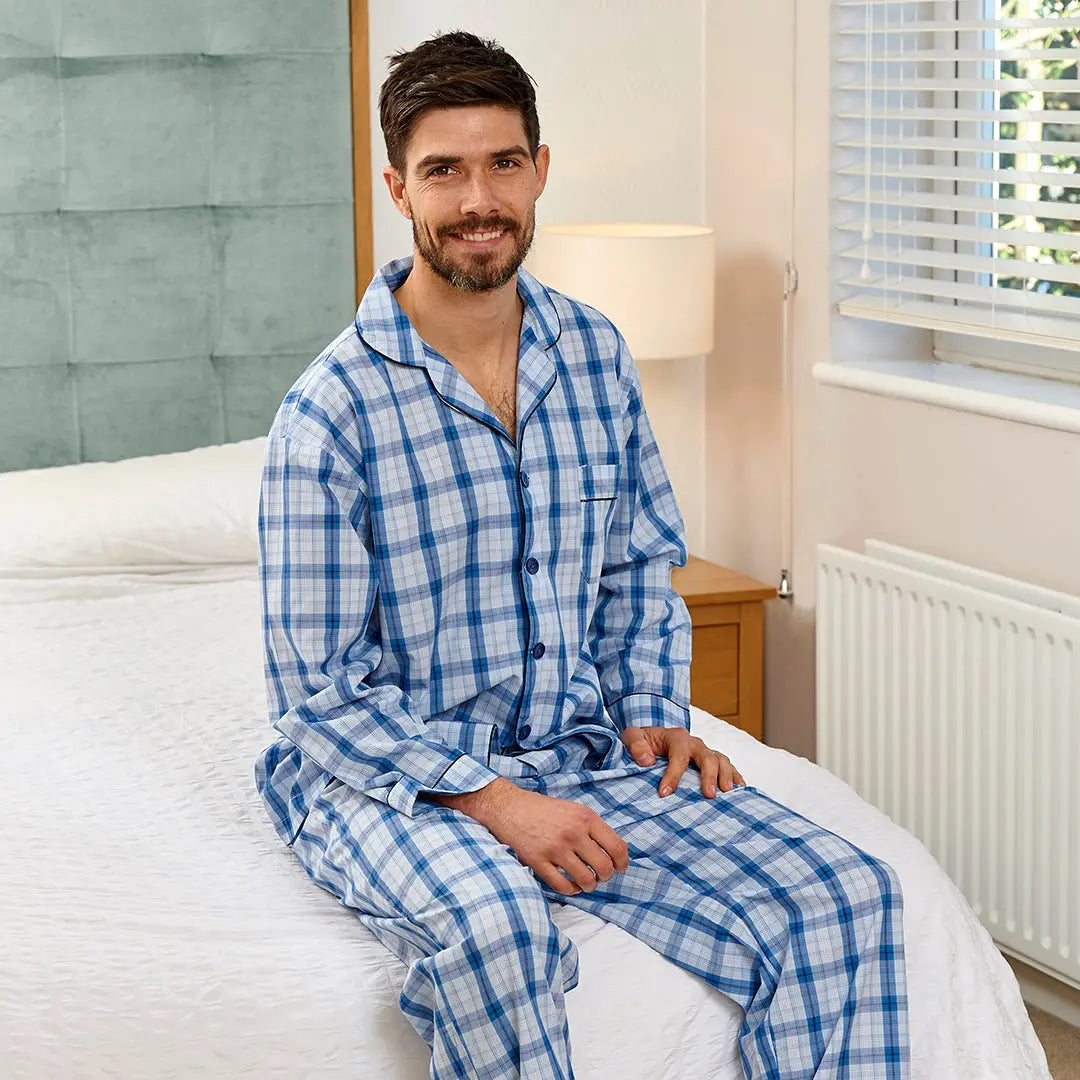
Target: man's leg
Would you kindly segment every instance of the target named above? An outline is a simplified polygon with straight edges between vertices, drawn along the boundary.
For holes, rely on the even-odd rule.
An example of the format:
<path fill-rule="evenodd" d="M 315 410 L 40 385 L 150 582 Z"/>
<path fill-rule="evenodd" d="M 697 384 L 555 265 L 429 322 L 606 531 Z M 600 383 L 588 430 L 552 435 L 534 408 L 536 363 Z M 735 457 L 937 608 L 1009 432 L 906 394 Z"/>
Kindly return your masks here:
<path fill-rule="evenodd" d="M 400 1002 L 403 1013 L 432 1049 L 432 1077 L 478 1080 L 518 1076 L 540 1080 L 571 1080 L 572 1074 L 564 994 L 577 984 L 578 958 L 575 946 L 556 928 L 538 879 L 482 825 L 460 812 L 433 803 L 414 819 L 342 785 L 333 784 L 315 804 L 292 848 L 311 878 L 350 908 L 409 967 Z"/>
<path fill-rule="evenodd" d="M 815 1077 L 819 1080 L 899 1080 L 907 1076 L 909 1055 L 900 885 L 893 869 L 752 788 L 738 788 L 708 800 L 701 794 L 699 774 L 689 769 L 673 795 L 662 800 L 655 791 L 666 762 L 648 773 L 598 781 L 546 778 L 543 791 L 577 800 L 597 811 L 629 843 L 631 866 L 591 892 L 563 898 L 543 886 L 550 897 L 575 905 L 618 925 L 736 1000 L 747 1011 L 739 1046 L 747 1077 L 792 1080 Z"/>

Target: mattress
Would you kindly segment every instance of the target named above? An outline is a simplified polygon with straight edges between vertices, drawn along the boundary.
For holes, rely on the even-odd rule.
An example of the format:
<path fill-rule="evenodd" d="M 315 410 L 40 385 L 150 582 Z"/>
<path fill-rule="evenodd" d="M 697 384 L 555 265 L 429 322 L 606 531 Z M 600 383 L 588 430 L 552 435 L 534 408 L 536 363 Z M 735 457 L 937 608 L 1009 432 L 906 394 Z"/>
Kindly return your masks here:
<path fill-rule="evenodd" d="M 335 900 L 312 884 L 269 825 L 252 780 L 253 759 L 271 737 L 265 714 L 258 586 L 253 565 L 178 580 L 156 575 L 61 580 L 0 596 L 0 737 L 5 815 L 0 837 L 0 1075 L 7 1080 L 286 1078 L 420 1080 L 428 1076 L 429 1050 L 397 1010 L 406 968 Z M 699 709 L 692 709 L 693 731 L 733 758 L 748 782 L 894 865 L 903 886 L 913 1049 L 912 1080 L 1009 1080 L 1050 1077 L 1011 971 L 966 903 L 923 846 L 818 766 L 757 741 Z M 742 1013 L 732 1002 L 619 929 L 575 908 L 555 904 L 553 917 L 580 949 L 580 983 L 565 999 L 578 1078 L 736 1080 L 742 1076 L 735 1039 Z"/>

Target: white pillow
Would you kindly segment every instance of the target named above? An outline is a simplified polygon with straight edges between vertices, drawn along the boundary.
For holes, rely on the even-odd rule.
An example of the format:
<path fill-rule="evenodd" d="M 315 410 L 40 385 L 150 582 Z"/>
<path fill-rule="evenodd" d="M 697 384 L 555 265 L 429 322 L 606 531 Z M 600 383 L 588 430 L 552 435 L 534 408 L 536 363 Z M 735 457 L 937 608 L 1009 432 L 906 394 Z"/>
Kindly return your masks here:
<path fill-rule="evenodd" d="M 0 473 L 0 577 L 47 578 L 82 573 L 163 572 L 185 567 L 257 562 L 258 555 L 258 506 L 266 437 L 241 442 L 145 457 Z"/>

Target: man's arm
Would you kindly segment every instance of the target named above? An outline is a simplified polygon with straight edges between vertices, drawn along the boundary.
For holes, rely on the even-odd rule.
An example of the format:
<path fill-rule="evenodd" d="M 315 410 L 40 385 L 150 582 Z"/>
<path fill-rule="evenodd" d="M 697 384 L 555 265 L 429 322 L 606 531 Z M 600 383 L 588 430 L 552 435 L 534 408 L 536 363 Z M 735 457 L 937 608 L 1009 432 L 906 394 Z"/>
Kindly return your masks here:
<path fill-rule="evenodd" d="M 589 629 L 589 643 L 596 665 L 608 715 L 622 732 L 629 727 L 689 727 L 689 671 L 691 651 L 690 617 L 686 605 L 670 584 L 670 566 L 686 564 L 685 528 L 643 404 L 638 373 L 622 336 L 618 335 L 617 369 L 624 402 L 622 459 L 617 495 L 607 539 L 597 602 Z"/>
<path fill-rule="evenodd" d="M 368 679 L 383 657 L 377 618 L 373 619 L 378 592 L 376 573 L 370 547 L 370 522 L 362 464 L 314 443 L 274 433 L 268 439 L 259 510 L 260 556 L 267 689 L 273 727 L 323 768 L 350 786 L 412 817 L 421 791 L 472 792 L 494 781 L 499 775 L 467 754 L 428 737 L 423 721 L 411 713 L 408 700 L 398 687 L 385 683 L 371 685 Z"/>

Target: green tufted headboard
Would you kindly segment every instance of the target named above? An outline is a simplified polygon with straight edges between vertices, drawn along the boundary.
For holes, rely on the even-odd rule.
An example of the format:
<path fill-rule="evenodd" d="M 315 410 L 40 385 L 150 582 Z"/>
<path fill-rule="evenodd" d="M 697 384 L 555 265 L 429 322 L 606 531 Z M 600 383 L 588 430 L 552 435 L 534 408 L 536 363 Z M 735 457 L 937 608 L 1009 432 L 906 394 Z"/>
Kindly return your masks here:
<path fill-rule="evenodd" d="M 175 451 L 263 435 L 292 380 L 350 320 L 356 308 L 349 2 L 339 0 L 6 0 L 0 14 L 0 471 Z"/>

